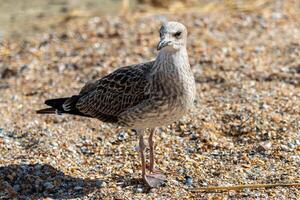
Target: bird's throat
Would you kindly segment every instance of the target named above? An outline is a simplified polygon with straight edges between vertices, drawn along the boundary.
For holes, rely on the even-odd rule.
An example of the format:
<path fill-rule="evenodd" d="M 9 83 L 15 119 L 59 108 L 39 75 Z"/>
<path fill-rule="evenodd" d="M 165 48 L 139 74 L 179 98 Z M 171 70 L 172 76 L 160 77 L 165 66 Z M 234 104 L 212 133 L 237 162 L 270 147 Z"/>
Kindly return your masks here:
<path fill-rule="evenodd" d="M 156 59 L 152 73 L 154 76 L 154 74 L 159 72 L 164 73 L 175 73 L 182 70 L 182 68 L 189 68 L 189 62 L 187 53 L 186 48 L 182 48 L 178 50 L 172 50 L 165 48 L 167 49 L 162 49 L 159 53 Z"/>
<path fill-rule="evenodd" d="M 189 83 L 189 77 L 192 76 L 191 70 L 189 65 L 188 56 L 185 48 L 176 52 L 164 51 L 160 51 L 158 56 L 155 62 L 151 76 L 151 80 L 153 91 L 156 91 L 158 93 L 162 92 L 163 94 L 171 96 L 181 95 L 187 89 L 186 84 Z"/>

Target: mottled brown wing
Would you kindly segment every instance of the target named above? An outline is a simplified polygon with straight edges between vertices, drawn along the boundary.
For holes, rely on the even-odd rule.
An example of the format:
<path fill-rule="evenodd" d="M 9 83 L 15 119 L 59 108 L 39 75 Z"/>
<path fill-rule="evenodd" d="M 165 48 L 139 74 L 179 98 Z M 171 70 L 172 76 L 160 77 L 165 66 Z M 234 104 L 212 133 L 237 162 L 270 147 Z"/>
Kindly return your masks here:
<path fill-rule="evenodd" d="M 149 90 L 149 84 L 146 77 L 154 62 L 150 62 L 121 68 L 108 75 L 97 81 L 91 85 L 86 86 L 80 93 L 80 97 L 76 103 L 76 107 L 80 112 L 98 119 L 105 122 L 116 123 L 118 122 L 118 115 L 122 112 L 138 104 L 149 97 L 148 88 Z"/>

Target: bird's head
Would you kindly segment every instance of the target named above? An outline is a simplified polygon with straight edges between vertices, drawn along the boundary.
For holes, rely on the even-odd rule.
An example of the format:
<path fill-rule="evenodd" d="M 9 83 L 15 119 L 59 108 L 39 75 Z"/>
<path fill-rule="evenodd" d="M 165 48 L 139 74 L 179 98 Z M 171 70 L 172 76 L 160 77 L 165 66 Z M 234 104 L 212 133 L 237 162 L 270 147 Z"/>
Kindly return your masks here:
<path fill-rule="evenodd" d="M 166 49 L 166 50 L 175 51 L 186 47 L 187 32 L 186 27 L 182 24 L 178 22 L 168 22 L 164 24 L 163 24 L 161 28 L 160 29 L 160 41 L 157 46 L 157 50 Z"/>

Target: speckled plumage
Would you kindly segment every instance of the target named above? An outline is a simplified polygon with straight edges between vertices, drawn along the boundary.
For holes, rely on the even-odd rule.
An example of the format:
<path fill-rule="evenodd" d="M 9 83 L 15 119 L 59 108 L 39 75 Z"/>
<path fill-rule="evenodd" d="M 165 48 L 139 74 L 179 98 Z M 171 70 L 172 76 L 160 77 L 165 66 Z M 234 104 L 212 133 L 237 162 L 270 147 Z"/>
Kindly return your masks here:
<path fill-rule="evenodd" d="M 46 101 L 47 104 L 57 109 L 59 113 L 65 113 L 76 114 L 96 118 L 102 121 L 132 128 L 153 128 L 171 123 L 179 119 L 188 109 L 193 103 L 195 95 L 195 85 L 194 78 L 189 65 L 186 47 L 186 30 L 183 25 L 175 22 L 170 22 L 168 27 L 164 26 L 160 29 L 161 38 L 165 33 L 167 29 L 170 32 L 177 29 L 182 30 L 183 34 L 181 39 L 176 43 L 174 42 L 173 48 L 165 47 L 159 53 L 155 61 L 123 67 L 94 82 L 87 83 L 82 89 L 79 94 L 69 98 L 65 98 L 56 105 L 55 99 Z"/>

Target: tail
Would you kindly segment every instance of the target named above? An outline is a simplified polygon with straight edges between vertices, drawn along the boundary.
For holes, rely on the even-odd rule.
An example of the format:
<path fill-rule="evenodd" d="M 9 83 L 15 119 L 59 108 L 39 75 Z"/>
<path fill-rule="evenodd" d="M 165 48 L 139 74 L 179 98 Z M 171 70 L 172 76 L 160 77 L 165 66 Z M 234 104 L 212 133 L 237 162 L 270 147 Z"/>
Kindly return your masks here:
<path fill-rule="evenodd" d="M 44 108 L 46 109 L 41 109 L 36 111 L 37 114 L 57 114 L 57 112 L 55 108 Z"/>
<path fill-rule="evenodd" d="M 91 117 L 81 112 L 76 108 L 76 104 L 80 97 L 79 95 L 73 95 L 75 96 L 65 98 L 51 99 L 45 101 L 45 104 L 51 107 L 52 108 L 46 108 L 39 110 L 36 111 L 37 114 L 61 114 L 65 113 L 67 114 L 78 115 L 87 117 Z"/>

